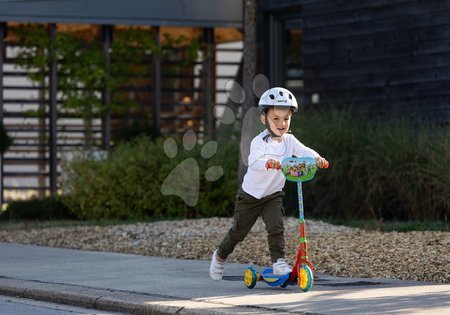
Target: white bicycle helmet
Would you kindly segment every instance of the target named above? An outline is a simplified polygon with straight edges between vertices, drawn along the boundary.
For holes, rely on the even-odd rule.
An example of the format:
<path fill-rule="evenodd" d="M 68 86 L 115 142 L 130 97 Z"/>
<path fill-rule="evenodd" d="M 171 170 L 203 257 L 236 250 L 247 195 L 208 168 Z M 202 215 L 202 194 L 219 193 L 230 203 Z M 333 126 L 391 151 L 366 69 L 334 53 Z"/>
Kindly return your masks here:
<path fill-rule="evenodd" d="M 296 99 L 292 93 L 288 90 L 284 88 L 278 87 L 274 87 L 264 92 L 259 101 L 258 107 L 261 112 L 266 112 L 268 109 L 276 107 L 284 107 L 291 108 L 294 112 L 298 112 L 298 105 Z"/>

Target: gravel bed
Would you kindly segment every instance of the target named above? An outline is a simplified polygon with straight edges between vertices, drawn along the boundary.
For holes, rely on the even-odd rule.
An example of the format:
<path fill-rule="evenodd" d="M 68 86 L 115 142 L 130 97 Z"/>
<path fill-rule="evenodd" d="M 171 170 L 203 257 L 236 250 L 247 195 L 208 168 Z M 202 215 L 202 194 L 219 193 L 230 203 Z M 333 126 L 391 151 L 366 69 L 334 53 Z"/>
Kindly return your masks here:
<path fill-rule="evenodd" d="M 307 220 L 309 255 L 317 272 L 331 275 L 370 278 L 383 278 L 450 283 L 450 232 L 377 232 L 333 225 L 314 220 Z M 231 225 L 232 218 L 210 218 L 205 219 L 174 221 L 165 221 L 138 224 L 103 226 L 88 226 L 56 228 L 5 230 L 0 232 L 0 241 L 87 250 L 116 252 L 176 258 L 209 260 L 212 253 Z M 270 261 L 267 243 L 267 236 L 262 221 L 259 219 L 245 240 L 237 246 L 236 250 L 229 258 L 230 262 L 251 263 L 258 265 L 269 265 Z M 286 257 L 290 265 L 294 262 L 298 248 L 298 221 L 294 218 L 285 218 Z"/>

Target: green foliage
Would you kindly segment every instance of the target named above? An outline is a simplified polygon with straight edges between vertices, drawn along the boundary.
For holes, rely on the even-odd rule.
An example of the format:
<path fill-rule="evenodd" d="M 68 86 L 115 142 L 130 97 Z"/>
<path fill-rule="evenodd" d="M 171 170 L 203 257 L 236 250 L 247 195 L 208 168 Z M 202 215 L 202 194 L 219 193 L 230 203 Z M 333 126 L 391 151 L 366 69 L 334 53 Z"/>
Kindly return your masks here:
<path fill-rule="evenodd" d="M 13 139 L 9 136 L 2 122 L 0 122 L 0 153 L 2 154 L 6 152 L 12 144 L 13 143 Z"/>
<path fill-rule="evenodd" d="M 75 219 L 77 218 L 64 204 L 59 196 L 49 196 L 51 197 L 40 198 L 34 198 L 27 200 L 18 200 L 10 202 L 6 210 L 0 217 L 3 220 L 43 220 L 66 219 Z"/>
<path fill-rule="evenodd" d="M 45 84 L 45 79 L 49 70 L 51 42 L 47 27 L 39 25 L 21 25 L 16 28 L 16 36 L 18 37 L 19 43 L 22 48 L 17 56 L 17 64 L 29 70 L 28 75 L 31 80 L 39 84 Z"/>
<path fill-rule="evenodd" d="M 105 88 L 115 88 L 114 81 L 111 80 L 108 73 L 102 50 L 101 43 L 93 42 L 87 42 L 69 33 L 58 33 L 56 43 L 56 49 L 58 56 L 61 61 L 58 68 L 58 90 L 62 91 L 63 99 L 63 108 L 71 110 L 82 115 L 83 119 L 91 119 L 97 114 L 103 113 L 106 109 L 103 104 L 101 96 L 98 92 Z"/>
<path fill-rule="evenodd" d="M 445 162 L 450 160 L 450 133 L 444 129 L 421 126 L 413 126 L 405 122 L 376 122 L 363 115 L 356 115 L 346 110 L 331 110 L 322 112 L 309 111 L 293 118 L 292 128 L 295 135 L 305 144 L 313 148 L 330 161 L 330 169 L 317 172 L 316 179 L 303 185 L 306 216 L 329 217 L 346 220 L 370 219 L 380 223 L 386 220 L 448 222 L 450 195 L 450 173 Z M 106 161 L 75 160 L 71 165 L 66 187 L 70 192 L 66 200 L 67 205 L 82 218 L 93 219 L 130 219 L 179 217 L 190 218 L 232 215 L 237 184 L 238 142 L 219 143 L 218 153 L 208 160 L 201 157 L 199 144 L 191 152 L 178 147 L 178 155 L 172 159 L 168 158 L 163 149 L 163 142 L 160 138 L 153 142 L 146 138 L 138 138 L 132 142 L 119 145 Z M 162 183 L 173 169 L 188 158 L 196 159 L 200 168 L 200 195 L 197 205 L 188 208 L 179 196 L 165 196 L 161 194 Z M 295 203 L 297 198 L 295 185 L 286 184 L 287 193 L 285 206 L 287 214 L 296 215 L 297 207 Z M 224 175 L 217 181 L 211 182 L 204 179 L 205 170 L 212 165 L 218 165 L 224 168 Z"/>
<path fill-rule="evenodd" d="M 118 146 L 105 161 L 74 160 L 67 169 L 68 180 L 63 184 L 67 193 L 65 200 L 66 205 L 82 219 L 126 219 L 163 218 L 172 217 L 190 218 L 206 216 L 224 216 L 231 215 L 233 211 L 234 196 L 236 191 L 236 169 L 238 154 L 236 144 L 222 144 L 216 155 L 207 161 L 200 155 L 200 145 L 190 151 L 179 149 L 178 155 L 172 159 L 166 156 L 161 138 L 151 142 L 148 138 L 142 137 L 128 143 L 124 143 Z M 161 194 L 161 186 L 168 174 L 183 161 L 188 158 L 193 158 L 198 162 L 200 169 L 200 192 L 198 204 L 189 208 L 179 196 L 165 196 Z M 206 169 L 212 165 L 220 165 L 225 169 L 224 176 L 215 182 L 208 182 L 203 176 Z"/>
<path fill-rule="evenodd" d="M 149 31 L 135 27 L 115 30 L 109 56 L 110 61 L 108 64 L 101 39 L 86 39 L 69 32 L 57 32 L 54 48 L 50 39 L 48 27 L 44 25 L 21 25 L 15 29 L 18 40 L 18 44 L 21 48 L 17 57 L 17 65 L 27 70 L 30 79 L 45 91 L 48 87 L 47 79 L 52 59 L 51 50 L 55 48 L 57 61 L 58 81 L 57 86 L 61 101 L 60 113 L 64 112 L 79 115 L 84 121 L 86 149 L 90 149 L 93 140 L 91 122 L 92 118 L 99 117 L 106 112 L 111 111 L 118 114 L 124 114 L 135 108 L 139 108 L 139 104 L 127 95 L 127 89 L 142 85 L 143 80 L 151 79 L 151 67 L 150 56 L 160 56 L 164 59 L 168 59 L 175 54 L 179 46 L 183 46 L 186 52 L 186 56 L 180 64 L 176 63 L 170 67 L 179 72 L 180 65 L 185 66 L 190 64 L 197 59 L 198 51 L 201 47 L 199 39 L 188 40 L 185 36 L 175 37 L 163 33 L 165 40 L 164 45 L 157 45 L 155 38 Z M 110 104 L 104 104 L 102 93 L 106 91 L 111 91 L 112 96 Z M 29 116 L 42 116 L 45 112 L 42 108 L 35 113 L 28 113 Z"/>
<path fill-rule="evenodd" d="M 183 66 L 188 66 L 197 60 L 198 52 L 202 49 L 202 45 L 199 39 L 197 38 L 190 39 L 183 35 L 176 37 L 172 36 L 166 33 L 163 35 L 165 45 L 161 48 L 160 52 L 162 56 L 163 60 L 170 60 L 176 53 L 180 47 L 185 47 L 184 51 L 186 52 L 185 58 L 180 61 Z"/>
<path fill-rule="evenodd" d="M 450 161 L 450 133 L 448 129 L 411 124 L 405 121 L 395 121 L 377 122 L 369 119 L 367 115 L 351 113 L 350 111 L 333 109 L 323 112 L 306 112 L 295 118 L 292 126 L 294 133 L 305 144 L 313 148 L 330 161 L 330 169 L 319 172 L 317 179 L 313 182 L 305 185 L 305 208 L 314 204 L 314 215 L 360 219 L 358 218 L 412 220 L 439 220 L 447 222 L 450 208 L 450 174 L 446 161 Z"/>

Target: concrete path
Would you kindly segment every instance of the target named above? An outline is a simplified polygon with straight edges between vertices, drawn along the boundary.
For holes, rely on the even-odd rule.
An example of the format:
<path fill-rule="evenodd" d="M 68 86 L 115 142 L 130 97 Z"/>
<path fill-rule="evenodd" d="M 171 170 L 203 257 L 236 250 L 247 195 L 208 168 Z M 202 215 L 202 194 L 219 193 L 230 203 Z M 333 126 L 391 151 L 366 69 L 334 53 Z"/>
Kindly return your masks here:
<path fill-rule="evenodd" d="M 450 284 L 437 284 L 407 281 L 340 278 L 317 274 L 314 287 L 308 293 L 302 293 L 297 286 L 289 286 L 285 289 L 270 287 L 264 283 L 258 283 L 254 289 L 250 290 L 246 288 L 242 280 L 242 272 L 246 266 L 239 264 L 226 264 L 224 280 L 217 282 L 210 280 L 208 273 L 209 261 L 197 261 L 101 252 L 94 252 L 4 243 L 0 243 L 0 295 L 7 295 L 117 312 L 151 314 L 326 314 L 450 314 Z"/>

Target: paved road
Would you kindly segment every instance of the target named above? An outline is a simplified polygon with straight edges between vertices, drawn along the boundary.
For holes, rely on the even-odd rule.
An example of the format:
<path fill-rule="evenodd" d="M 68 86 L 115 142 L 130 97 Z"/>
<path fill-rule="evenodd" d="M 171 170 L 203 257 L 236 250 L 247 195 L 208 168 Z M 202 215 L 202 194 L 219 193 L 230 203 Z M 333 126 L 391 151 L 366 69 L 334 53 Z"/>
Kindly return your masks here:
<path fill-rule="evenodd" d="M 88 314 L 119 315 L 122 313 L 109 312 L 105 312 L 100 310 L 96 310 L 65 305 L 66 304 L 58 304 L 39 301 L 28 299 L 11 297 L 9 296 L 0 296 L 0 314 L 29 315 L 67 315 Z"/>
<path fill-rule="evenodd" d="M 93 252 L 14 244 L 0 243 L 0 294 L 12 295 L 109 311 L 166 314 L 301 314 L 309 313 L 322 314 L 385 314 L 389 313 L 404 314 L 450 314 L 450 284 L 437 284 L 408 281 L 382 280 L 374 280 L 332 277 L 319 274 L 312 290 L 302 294 L 296 286 L 291 286 L 284 289 L 270 287 L 260 282 L 251 291 L 244 286 L 241 276 L 245 266 L 240 264 L 227 264 L 224 281 L 216 282 L 210 280 L 208 275 L 209 261 L 184 260 L 113 253 Z"/>

